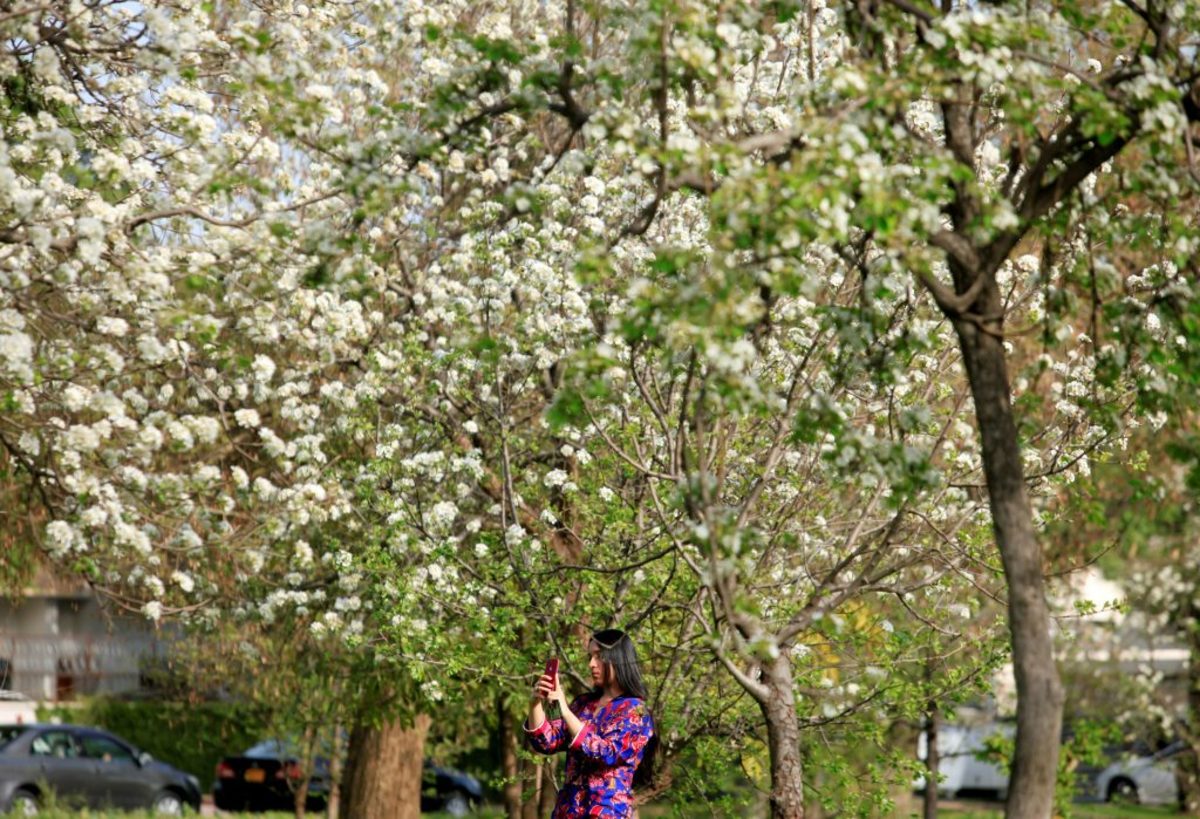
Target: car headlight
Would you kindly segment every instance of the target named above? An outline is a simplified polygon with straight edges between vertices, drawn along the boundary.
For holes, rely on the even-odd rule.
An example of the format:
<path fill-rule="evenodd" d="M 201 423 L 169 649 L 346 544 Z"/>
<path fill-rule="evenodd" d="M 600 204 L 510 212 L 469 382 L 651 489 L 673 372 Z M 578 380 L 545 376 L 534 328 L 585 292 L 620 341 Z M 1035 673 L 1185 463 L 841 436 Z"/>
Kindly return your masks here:
<path fill-rule="evenodd" d="M 190 786 L 198 792 L 200 791 L 200 784 L 198 779 L 196 776 L 189 774 L 185 774 L 186 779 Z"/>

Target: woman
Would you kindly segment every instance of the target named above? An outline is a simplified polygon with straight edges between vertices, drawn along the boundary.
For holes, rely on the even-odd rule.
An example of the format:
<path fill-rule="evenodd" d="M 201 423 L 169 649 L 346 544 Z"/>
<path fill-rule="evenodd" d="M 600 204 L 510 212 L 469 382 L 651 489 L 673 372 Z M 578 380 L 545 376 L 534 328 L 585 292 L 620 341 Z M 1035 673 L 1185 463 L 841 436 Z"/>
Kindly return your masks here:
<path fill-rule="evenodd" d="M 647 694 L 638 666 L 635 648 L 630 638 L 621 630 L 609 629 L 593 633 L 588 645 L 592 690 L 568 704 L 557 676 L 542 675 L 536 684 L 525 729 L 533 750 L 547 755 L 567 749 L 566 779 L 558 797 L 552 819 L 576 819 L 580 817 L 605 817 L 609 819 L 630 819 L 636 815 L 632 787 L 650 782 L 656 741 L 653 722 L 646 705 Z M 542 703 L 548 701 L 558 703 L 561 717 L 547 721 Z"/>

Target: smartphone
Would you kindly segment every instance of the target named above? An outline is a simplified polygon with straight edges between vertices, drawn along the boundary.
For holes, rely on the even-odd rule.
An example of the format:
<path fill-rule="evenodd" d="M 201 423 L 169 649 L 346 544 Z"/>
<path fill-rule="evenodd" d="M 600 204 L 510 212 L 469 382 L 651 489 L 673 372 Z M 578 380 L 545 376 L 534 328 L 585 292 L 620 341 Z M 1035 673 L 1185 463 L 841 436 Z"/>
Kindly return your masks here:
<path fill-rule="evenodd" d="M 550 658 L 546 663 L 544 674 L 545 676 L 549 676 L 554 682 L 556 688 L 557 686 L 557 678 L 559 667 L 559 662 L 557 658 Z"/>

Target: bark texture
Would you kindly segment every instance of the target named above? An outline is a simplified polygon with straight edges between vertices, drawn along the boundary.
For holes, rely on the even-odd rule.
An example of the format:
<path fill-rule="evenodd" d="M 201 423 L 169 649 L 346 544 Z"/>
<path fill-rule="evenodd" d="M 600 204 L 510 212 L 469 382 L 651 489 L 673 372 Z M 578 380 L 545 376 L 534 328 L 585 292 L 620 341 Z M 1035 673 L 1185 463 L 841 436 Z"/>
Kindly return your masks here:
<path fill-rule="evenodd" d="M 960 318 L 955 322 L 972 393 L 982 445 L 982 456 L 994 531 L 1004 570 L 1008 592 L 1008 617 L 1018 704 L 1016 743 L 1006 815 L 1010 819 L 1044 819 L 1052 815 L 1064 695 L 1054 658 L 1040 544 L 1037 540 L 1024 478 L 1018 435 L 1010 399 L 1011 391 L 999 321 L 982 319 L 978 322 Z M 983 288 L 973 310 L 979 317 L 1003 316 L 1003 304 L 994 279 Z"/>
<path fill-rule="evenodd" d="M 1200 745 L 1200 628 L 1199 624 L 1200 607 L 1193 604 L 1185 608 L 1188 626 L 1189 660 L 1187 679 L 1188 729 L 1184 733 L 1192 751 L 1180 755 L 1177 769 L 1181 806 L 1185 814 L 1192 816 L 1200 815 L 1200 758 L 1197 754 L 1197 749 Z"/>
<path fill-rule="evenodd" d="M 772 787 L 770 798 L 771 819 L 804 819 L 803 767 L 799 744 L 799 724 L 796 713 L 790 657 L 784 652 L 764 670 L 765 698 L 759 702 L 767 725 Z"/>
<path fill-rule="evenodd" d="M 395 721 L 376 727 L 357 727 L 351 735 L 346 774 L 342 792 L 342 819 L 419 819 L 425 739 L 431 722 L 429 715 L 418 715 L 410 725 Z"/>
<path fill-rule="evenodd" d="M 519 777 L 518 754 L 518 729 L 517 720 L 505 703 L 502 696 L 497 699 L 498 722 L 500 727 L 501 768 L 504 779 L 503 797 L 507 819 L 522 819 L 521 784 Z"/>
<path fill-rule="evenodd" d="M 523 795 L 523 819 L 539 819 L 538 813 L 540 809 L 543 780 L 543 768 L 541 764 L 531 762 L 524 765 L 526 773 L 524 780 L 529 787 Z"/>
<path fill-rule="evenodd" d="M 293 795 L 293 811 L 295 819 L 305 819 L 307 806 L 308 784 L 307 780 L 297 785 Z"/>
<path fill-rule="evenodd" d="M 313 770 L 314 747 L 316 732 L 315 728 L 310 725 L 305 728 L 303 734 L 303 752 L 302 769 L 303 773 L 297 781 L 287 780 L 289 785 L 293 790 L 293 810 L 295 819 L 305 819 L 306 814 L 309 779 L 307 772 Z M 286 763 L 284 769 L 286 776 L 288 769 Z"/>
<path fill-rule="evenodd" d="M 543 819 L 550 819 L 556 802 L 558 790 L 557 769 L 557 757 L 553 757 L 546 760 L 542 766 L 542 782 L 539 805 L 539 816 Z"/>
<path fill-rule="evenodd" d="M 923 815 L 924 819 L 937 819 L 938 813 L 938 796 L 940 759 L 938 749 L 938 734 L 940 719 L 940 711 L 935 703 L 930 703 L 927 714 L 926 731 L 926 767 Z"/>
<path fill-rule="evenodd" d="M 326 819 L 337 819 L 339 815 L 340 805 L 341 784 L 343 761 L 342 725 L 339 721 L 334 727 L 329 767 L 329 774 L 330 780 L 328 797 L 326 807 Z"/>

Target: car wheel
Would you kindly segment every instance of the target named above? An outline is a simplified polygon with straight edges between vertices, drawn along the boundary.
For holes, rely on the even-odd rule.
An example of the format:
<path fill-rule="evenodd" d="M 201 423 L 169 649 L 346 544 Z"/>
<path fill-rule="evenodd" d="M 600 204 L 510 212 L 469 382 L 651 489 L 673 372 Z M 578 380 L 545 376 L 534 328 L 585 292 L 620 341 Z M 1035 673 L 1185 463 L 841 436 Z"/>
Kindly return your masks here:
<path fill-rule="evenodd" d="M 443 811 L 450 815 L 458 817 L 468 815 L 471 810 L 471 806 L 470 801 L 467 795 L 461 791 L 453 791 L 446 799 L 443 806 Z"/>
<path fill-rule="evenodd" d="M 15 816 L 36 816 L 39 811 L 39 802 L 36 794 L 26 789 L 17 789 L 13 795 L 10 804 L 9 814 Z"/>
<path fill-rule="evenodd" d="M 1137 788 L 1135 783 L 1126 778 L 1118 778 L 1109 785 L 1107 796 L 1108 801 L 1124 804 L 1137 804 L 1139 801 Z"/>
<path fill-rule="evenodd" d="M 184 804 L 179 795 L 171 791 L 163 791 L 156 796 L 152 804 L 152 813 L 159 816 L 182 816 L 184 813 Z"/>

